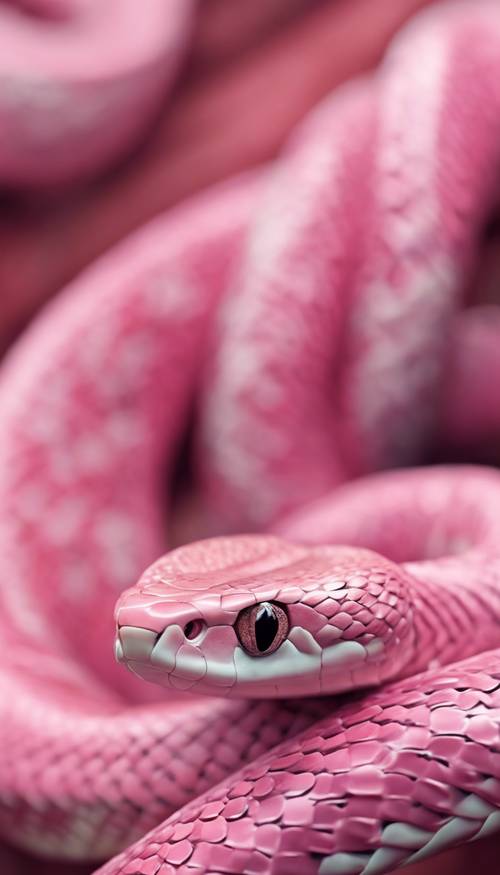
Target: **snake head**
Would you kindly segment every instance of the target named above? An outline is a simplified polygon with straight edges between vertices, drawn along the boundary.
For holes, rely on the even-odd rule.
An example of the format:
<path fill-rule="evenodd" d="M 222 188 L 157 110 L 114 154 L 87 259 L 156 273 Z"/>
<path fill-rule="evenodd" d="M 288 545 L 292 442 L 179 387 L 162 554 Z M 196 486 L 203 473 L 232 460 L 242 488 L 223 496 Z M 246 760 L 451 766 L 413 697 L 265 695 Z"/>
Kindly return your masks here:
<path fill-rule="evenodd" d="M 272 536 L 235 536 L 210 539 L 174 550 L 152 565 L 135 586 L 123 593 L 116 607 L 117 634 L 116 657 L 141 678 L 172 688 L 211 694 L 250 697 L 278 697 L 337 692 L 377 683 L 398 674 L 410 657 L 413 631 L 405 572 L 397 565 L 369 550 L 344 547 L 303 547 Z"/>

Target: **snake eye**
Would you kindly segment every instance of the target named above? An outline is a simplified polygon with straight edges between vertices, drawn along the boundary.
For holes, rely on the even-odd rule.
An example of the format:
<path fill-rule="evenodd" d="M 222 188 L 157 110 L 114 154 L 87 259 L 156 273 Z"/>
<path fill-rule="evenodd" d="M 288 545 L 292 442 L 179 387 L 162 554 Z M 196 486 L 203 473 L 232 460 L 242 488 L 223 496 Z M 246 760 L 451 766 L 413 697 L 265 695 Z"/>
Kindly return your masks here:
<path fill-rule="evenodd" d="M 238 615 L 235 626 L 238 638 L 244 650 L 252 656 L 263 656 L 275 652 L 288 635 L 289 627 L 289 621 L 286 611 L 280 606 L 267 601 L 244 609 Z"/>

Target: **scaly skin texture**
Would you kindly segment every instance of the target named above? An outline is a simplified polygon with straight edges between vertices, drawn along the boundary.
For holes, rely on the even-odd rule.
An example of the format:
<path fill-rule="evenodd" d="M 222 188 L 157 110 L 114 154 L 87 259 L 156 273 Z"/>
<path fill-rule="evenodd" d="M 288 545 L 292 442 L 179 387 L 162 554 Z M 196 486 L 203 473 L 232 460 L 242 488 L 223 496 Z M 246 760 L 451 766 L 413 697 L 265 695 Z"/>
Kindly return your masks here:
<path fill-rule="evenodd" d="M 311 700 L 247 702 L 182 697 L 185 677 L 171 667 L 168 700 L 112 663 L 112 607 L 120 594 L 164 548 L 163 476 L 170 471 L 197 392 L 207 386 L 201 426 L 211 436 L 201 455 L 211 483 L 221 483 L 224 512 L 231 506 L 237 526 L 243 504 L 228 502 L 215 443 L 215 420 L 231 466 L 256 487 L 244 514 L 249 527 L 277 519 L 304 499 L 317 496 L 351 475 L 401 461 L 398 449 L 411 421 L 423 438 L 431 436 L 426 398 L 443 385 L 459 321 L 478 317 L 459 315 L 461 277 L 476 232 L 492 198 L 499 151 L 500 14 L 496 3 L 448 6 L 412 25 L 380 74 L 328 103 L 297 133 L 288 154 L 272 173 L 271 192 L 286 198 L 286 217 L 296 219 L 292 261 L 264 252 L 264 242 L 288 244 L 289 225 L 260 191 L 268 182 L 260 173 L 211 192 L 146 228 L 88 270 L 38 322 L 8 358 L 0 376 L 0 555 L 2 664 L 0 674 L 0 827 L 10 840 L 43 854 L 87 860 L 106 858 L 170 815 L 186 824 L 171 831 L 170 821 L 104 870 L 149 875 L 173 869 L 238 872 L 383 872 L 400 859 L 384 850 L 402 844 L 471 837 L 489 817 L 488 805 L 500 800 L 496 777 L 496 656 L 483 656 L 470 665 L 413 677 L 362 697 L 363 706 Z M 331 533 L 322 523 L 321 542 L 347 541 L 380 554 L 287 546 L 281 542 L 223 541 L 182 552 L 166 566 L 201 556 L 217 571 L 193 575 L 219 597 L 232 552 L 269 544 L 282 557 L 254 574 L 249 590 L 262 597 L 262 585 L 289 590 L 296 651 L 341 631 L 332 655 L 353 636 L 366 654 L 373 639 L 384 644 L 365 675 L 349 666 L 354 684 L 370 683 L 477 652 L 497 643 L 498 474 L 444 471 L 365 487 L 380 493 L 380 506 L 358 487 L 333 499 Z M 430 92 L 443 101 L 433 117 L 440 136 L 425 144 L 424 166 L 438 169 L 416 182 L 419 208 L 407 214 L 397 180 L 409 161 L 403 130 L 390 139 L 397 207 L 370 211 L 370 239 L 358 234 L 364 213 L 357 186 L 371 190 L 358 159 L 379 124 L 379 93 L 411 84 L 403 103 L 422 130 Z M 273 306 L 260 311 L 259 280 L 245 307 L 234 305 L 234 331 L 241 358 L 231 358 L 213 323 L 221 296 L 250 286 L 255 267 L 274 276 Z M 309 279 L 299 291 L 320 307 L 291 311 L 287 279 L 300 279 L 315 262 L 325 289 L 350 289 L 350 276 L 357 274 L 357 310 L 335 295 L 320 301 Z M 221 363 L 238 384 L 238 403 L 247 396 L 249 419 L 221 401 Z M 467 386 L 488 404 L 496 391 L 492 383 L 470 388 L 456 349 L 457 396 L 468 410 Z M 136 635 L 120 645 L 141 673 L 152 637 Z M 166 585 L 150 580 L 146 587 L 146 633 L 161 632 L 149 618 Z M 313 612 L 319 629 L 301 627 L 298 612 L 305 591 L 321 598 Z M 426 45 L 443 78 L 422 82 L 420 60 Z M 314 188 L 302 188 L 300 160 L 290 176 L 289 156 L 306 154 Z M 293 539 L 314 539 L 314 523 L 293 519 Z M 368 859 L 328 859 L 333 853 L 366 853 L 384 851 L 367 870 Z M 332 599 L 313 576 L 319 568 L 323 577 L 337 567 Z M 289 580 L 291 549 L 310 591 Z M 245 239 L 250 223 L 268 225 L 274 236 Z M 335 211 L 338 183 L 357 208 Z M 174 815 L 178 808 L 202 792 L 216 793 L 214 806 L 205 799 Z M 217 683 L 216 654 L 207 651 L 207 680 Z M 207 342 L 211 335 L 218 364 L 206 373 Z M 344 686 L 338 666 L 324 678 L 332 690 Z M 281 344 L 270 358 L 272 325 L 276 325 Z M 282 774 L 277 785 L 266 778 L 270 769 Z M 322 715 L 328 722 L 299 735 Z M 342 389 L 332 405 L 329 382 Z M 438 832 L 451 816 L 459 819 L 443 834 Z M 407 239 L 402 213 L 416 233 Z M 432 734 L 447 737 L 435 752 Z M 401 823 L 424 831 L 407 830 L 386 828 Z M 392 647 L 399 635 L 409 650 Z M 227 778 L 245 765 L 245 777 Z M 331 368 L 330 350 L 343 369 Z M 136 603 L 126 625 L 136 623 Z M 246 436 L 243 455 L 237 437 Z"/>
<path fill-rule="evenodd" d="M 183 810 L 103 869 L 101 874 L 204 872 L 343 875 L 380 873 L 499 828 L 498 782 L 500 731 L 500 649 L 438 671 L 436 666 L 500 643 L 500 562 L 498 558 L 500 474 L 484 469 L 433 469 L 379 475 L 350 485 L 291 520 L 285 528 L 294 539 L 318 544 L 327 538 L 379 546 L 399 563 L 407 556 L 414 558 L 400 567 L 401 583 L 409 588 L 406 598 L 391 602 L 392 588 L 386 584 L 368 611 L 398 638 L 398 606 L 414 633 L 398 642 L 406 660 L 402 668 L 387 648 L 386 657 L 392 676 L 433 669 L 344 705 L 331 703 L 332 714 L 297 737 L 285 742 Z M 303 605 L 315 604 L 318 616 L 340 626 L 336 647 L 347 641 L 361 611 L 355 609 L 349 624 L 345 604 L 360 597 L 368 551 L 358 550 L 360 573 L 350 582 L 351 555 L 345 565 L 344 592 L 336 587 L 343 549 L 322 547 L 305 550 L 270 538 L 237 538 L 184 547 L 159 561 L 136 588 L 122 597 L 117 615 L 142 617 L 146 628 L 160 629 L 165 622 L 165 606 L 170 606 L 168 624 L 183 623 L 191 614 L 175 600 L 190 602 L 199 615 L 227 625 L 229 610 L 216 613 L 209 605 L 202 582 L 210 580 L 210 596 L 224 606 L 229 579 L 236 590 L 260 591 L 260 598 L 269 598 L 268 565 L 277 566 L 291 585 L 301 590 Z M 374 683 L 368 659 L 358 671 L 358 685 Z M 309 678 L 296 676 L 296 694 L 312 692 Z M 331 561 L 330 589 L 317 556 Z M 152 671 L 145 668 L 144 676 L 162 683 L 158 659 Z M 317 635 L 316 623 L 301 613 L 303 628 Z M 202 678 L 196 688 L 214 691 Z M 442 550 L 454 552 L 450 557 L 435 558 Z M 207 649 L 202 639 L 196 646 L 202 653 Z M 205 656 L 210 667 L 210 645 Z"/>
<path fill-rule="evenodd" d="M 116 609 L 119 628 L 116 656 L 140 676 L 172 687 L 232 696 L 277 697 L 338 692 L 381 681 L 412 657 L 414 633 L 408 621 L 410 582 L 398 568 L 371 551 L 343 548 L 304 550 L 268 536 L 211 539 L 177 550 L 148 570 L 137 587 L 125 593 Z M 239 640 L 234 626 L 242 609 L 263 603 L 279 604 L 287 613 L 290 628 L 277 651 L 260 660 L 250 654 Z M 192 642 L 184 633 L 185 625 L 202 620 L 204 628 Z"/>
<path fill-rule="evenodd" d="M 2 36 L 2 56 L 0 60 L 0 181 L 7 186 L 42 186 L 72 182 L 91 176 L 130 150 L 153 118 L 176 71 L 186 41 L 193 0 L 169 0 L 168 15 L 163 0 L 142 0 L 139 13 L 135 0 L 34 0 L 2 0 L 0 7 L 0 29 Z"/>
<path fill-rule="evenodd" d="M 379 875 L 409 861 L 416 861 L 461 841 L 481 837 L 499 829 L 499 771 L 500 653 L 496 650 L 454 665 L 448 670 L 436 670 L 402 681 L 338 709 L 333 715 L 270 752 L 151 832 L 144 840 L 98 871 L 103 875 L 150 875 L 201 873 L 272 873 L 276 875 Z"/>

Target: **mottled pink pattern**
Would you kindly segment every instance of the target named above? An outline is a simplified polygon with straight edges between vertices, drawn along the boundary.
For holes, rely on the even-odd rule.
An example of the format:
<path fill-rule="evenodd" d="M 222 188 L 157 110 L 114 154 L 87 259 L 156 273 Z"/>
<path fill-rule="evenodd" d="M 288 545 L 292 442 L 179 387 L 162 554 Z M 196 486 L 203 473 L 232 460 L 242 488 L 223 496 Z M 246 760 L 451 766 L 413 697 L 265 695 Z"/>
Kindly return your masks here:
<path fill-rule="evenodd" d="M 265 526 L 345 480 L 376 468 L 415 461 L 437 424 L 456 310 L 463 303 L 464 279 L 481 226 L 497 197 L 500 148 L 500 15 L 497 3 L 455 2 L 419 16 L 395 39 L 377 75 L 347 86 L 322 103 L 296 131 L 271 180 L 263 205 L 251 224 L 244 262 L 222 313 L 204 410 L 200 458 L 213 503 L 235 531 Z M 469 409 L 461 394 L 461 409 Z"/>
<path fill-rule="evenodd" d="M 415 460 L 425 443 L 453 426 L 458 410 L 485 409 L 496 388 L 472 380 L 467 338 L 481 354 L 483 375 L 495 359 L 483 313 L 460 314 L 465 273 L 482 223 L 495 200 L 500 144 L 500 10 L 496 2 L 450 3 L 416 20 L 398 37 L 380 73 L 350 86 L 307 118 L 274 170 L 230 182 L 148 226 L 96 263 L 51 306 L 12 352 L 0 375 L 0 552 L 2 664 L 0 674 L 0 829 L 11 841 L 45 856 L 101 861 L 148 834 L 103 868 L 107 875 L 169 875 L 173 872 L 378 875 L 407 860 L 500 828 L 498 651 L 472 656 L 499 643 L 498 473 L 473 470 L 396 474 L 338 489 L 336 496 L 283 522 L 284 514 L 360 473 Z M 185 549 L 160 562 L 120 604 L 118 621 L 148 634 L 131 638 L 130 666 L 147 675 L 143 652 L 172 619 L 180 619 L 179 593 L 199 611 L 202 591 L 216 598 L 204 606 L 207 623 L 223 620 L 221 639 L 199 659 L 226 661 L 237 604 L 264 596 L 288 600 L 297 653 L 331 644 L 332 660 L 343 644 L 381 640 L 384 647 L 346 683 L 338 669 L 324 676 L 329 692 L 399 677 L 394 684 L 344 703 L 307 697 L 303 673 L 293 676 L 299 700 L 248 702 L 204 699 L 179 693 L 202 678 L 181 676 L 174 648 L 171 667 L 151 672 L 169 680 L 166 699 L 112 662 L 113 605 L 164 548 L 163 478 L 171 469 L 197 399 L 198 463 L 204 470 L 206 509 L 227 530 L 279 525 L 281 535 L 310 545 L 231 538 Z M 232 567 L 239 563 L 253 579 L 236 593 Z M 247 558 L 257 543 L 272 555 L 272 567 Z M 456 398 L 440 411 L 439 397 L 451 378 Z M 497 425 L 481 412 L 478 433 Z M 310 547 L 343 540 L 352 547 Z M 333 590 L 322 586 L 333 568 Z M 175 594 L 165 598 L 165 574 Z M 268 677 L 259 692 L 271 693 Z"/>

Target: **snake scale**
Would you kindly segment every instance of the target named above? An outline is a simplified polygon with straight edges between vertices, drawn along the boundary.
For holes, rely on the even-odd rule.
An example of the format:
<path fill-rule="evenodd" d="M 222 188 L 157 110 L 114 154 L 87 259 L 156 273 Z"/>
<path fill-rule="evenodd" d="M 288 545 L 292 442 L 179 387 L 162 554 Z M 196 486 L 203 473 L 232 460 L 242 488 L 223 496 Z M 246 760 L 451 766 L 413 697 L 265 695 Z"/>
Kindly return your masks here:
<path fill-rule="evenodd" d="M 297 129 L 275 167 L 243 176 L 198 196 L 140 230 L 90 267 L 46 309 L 10 352 L 0 371 L 0 551 L 2 664 L 0 674 L 0 826 L 3 836 L 45 857 L 105 862 L 101 875 L 160 875 L 208 873 L 374 875 L 500 829 L 500 572 L 499 536 L 500 476 L 493 468 L 440 466 L 384 473 L 374 472 L 419 461 L 432 438 L 480 441 L 498 434 L 498 389 L 489 377 L 498 366 L 498 310 L 465 304 L 465 283 L 483 226 L 497 205 L 500 158 L 500 10 L 497 3 L 447 3 L 419 16 L 396 38 L 379 70 L 328 98 Z M 225 534 L 178 548 L 157 561 L 176 508 L 164 509 L 163 481 L 171 479 L 195 401 L 195 460 L 200 515 Z"/>

